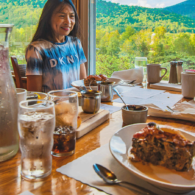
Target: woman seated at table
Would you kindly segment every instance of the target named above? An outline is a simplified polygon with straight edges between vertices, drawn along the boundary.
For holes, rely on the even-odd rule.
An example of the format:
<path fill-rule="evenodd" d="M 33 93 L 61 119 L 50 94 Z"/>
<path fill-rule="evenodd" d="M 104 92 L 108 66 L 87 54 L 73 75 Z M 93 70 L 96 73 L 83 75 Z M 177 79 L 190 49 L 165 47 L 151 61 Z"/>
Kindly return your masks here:
<path fill-rule="evenodd" d="M 37 29 L 33 38 L 26 51 L 27 71 L 26 70 L 27 80 L 27 91 L 38 91 L 47 92 L 51 90 L 62 89 L 70 88 L 73 81 L 85 78 L 86 76 L 86 71 L 84 63 L 86 62 L 85 55 L 80 41 L 77 37 L 79 30 L 79 22 L 78 15 L 74 6 L 71 0 L 48 0 L 43 9 L 38 25 Z"/>

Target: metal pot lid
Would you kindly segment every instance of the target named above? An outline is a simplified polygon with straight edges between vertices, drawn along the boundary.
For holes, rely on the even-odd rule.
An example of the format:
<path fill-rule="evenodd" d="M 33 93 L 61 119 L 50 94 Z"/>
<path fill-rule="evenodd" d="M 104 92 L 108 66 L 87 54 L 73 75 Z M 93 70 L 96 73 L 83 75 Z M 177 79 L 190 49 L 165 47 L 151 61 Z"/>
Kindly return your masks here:
<path fill-rule="evenodd" d="M 106 85 L 113 85 L 117 82 L 105 81 L 97 81 L 96 80 L 97 84 Z"/>
<path fill-rule="evenodd" d="M 93 90 L 85 90 L 81 91 L 81 94 L 85 96 L 91 96 L 89 97 L 93 96 L 97 96 L 101 94 L 102 92 L 101 91 Z"/>

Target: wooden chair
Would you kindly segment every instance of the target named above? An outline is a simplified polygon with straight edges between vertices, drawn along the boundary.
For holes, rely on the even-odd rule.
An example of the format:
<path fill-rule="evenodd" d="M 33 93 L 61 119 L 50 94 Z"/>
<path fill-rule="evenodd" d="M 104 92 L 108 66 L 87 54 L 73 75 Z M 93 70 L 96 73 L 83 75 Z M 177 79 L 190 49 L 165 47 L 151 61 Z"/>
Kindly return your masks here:
<path fill-rule="evenodd" d="M 15 80 L 16 88 L 24 88 L 26 89 L 26 64 L 20 65 L 19 65 L 16 57 L 12 56 L 11 59 L 12 65 L 14 70 Z"/>

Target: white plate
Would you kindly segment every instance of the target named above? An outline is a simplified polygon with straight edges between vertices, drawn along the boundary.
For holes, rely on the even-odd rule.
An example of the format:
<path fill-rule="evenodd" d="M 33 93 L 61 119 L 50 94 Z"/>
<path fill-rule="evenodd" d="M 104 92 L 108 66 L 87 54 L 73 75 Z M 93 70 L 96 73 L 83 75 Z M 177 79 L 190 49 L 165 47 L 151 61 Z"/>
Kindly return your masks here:
<path fill-rule="evenodd" d="M 74 87 L 78 88 L 78 90 L 80 86 L 84 86 L 84 80 L 78 80 L 73 82 L 70 84 Z M 107 81 L 114 82 L 116 83 L 112 86 L 116 86 L 119 85 L 123 83 L 123 80 L 116 78 L 108 78 Z M 98 89 L 97 86 L 92 86 L 90 87 L 94 90 L 97 90 Z M 87 89 L 89 89 L 88 85 L 87 87 L 86 85 Z"/>
<path fill-rule="evenodd" d="M 183 176 L 188 173 L 185 172 L 178 172 L 174 170 L 171 170 L 161 166 L 155 166 L 151 164 L 147 165 L 143 165 L 139 162 L 137 165 L 135 162 L 131 162 L 128 158 L 128 155 L 129 149 L 132 145 L 132 138 L 134 134 L 135 133 L 139 131 L 147 125 L 146 123 L 142 123 L 138 124 L 135 124 L 127 126 L 123 128 L 114 134 L 111 139 L 109 144 L 111 153 L 118 162 L 129 171 L 137 176 L 142 179 L 164 190 L 165 190 L 177 193 L 182 193 L 190 191 L 195 189 L 195 179 L 189 180 L 183 177 Z M 186 138 L 192 141 L 195 140 L 195 137 L 181 130 L 180 130 Z"/>

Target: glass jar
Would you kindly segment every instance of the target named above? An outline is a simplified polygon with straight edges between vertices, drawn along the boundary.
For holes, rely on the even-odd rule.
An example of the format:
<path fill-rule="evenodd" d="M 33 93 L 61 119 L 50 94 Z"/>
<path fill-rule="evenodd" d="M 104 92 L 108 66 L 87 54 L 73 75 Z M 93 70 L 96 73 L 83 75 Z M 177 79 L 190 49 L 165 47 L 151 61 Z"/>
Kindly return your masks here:
<path fill-rule="evenodd" d="M 12 29 L 13 25 L 9 24 L 0 24 L 0 127 L 1 125 L 0 132 L 0 162 L 7 160 L 12 157 L 17 153 L 18 149 L 18 131 L 17 124 L 18 106 L 17 99 L 16 90 L 10 70 L 9 59 L 9 43 L 8 39 Z"/>

